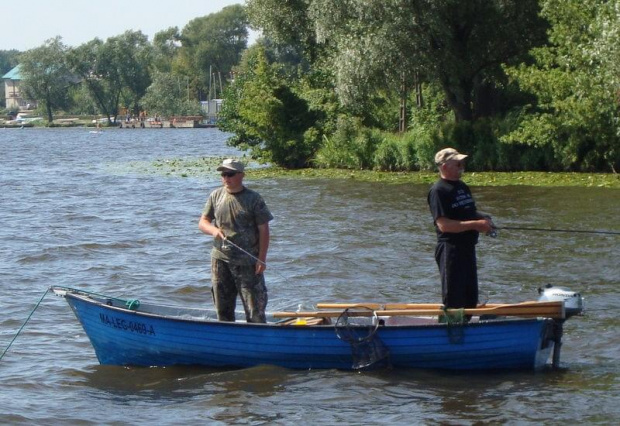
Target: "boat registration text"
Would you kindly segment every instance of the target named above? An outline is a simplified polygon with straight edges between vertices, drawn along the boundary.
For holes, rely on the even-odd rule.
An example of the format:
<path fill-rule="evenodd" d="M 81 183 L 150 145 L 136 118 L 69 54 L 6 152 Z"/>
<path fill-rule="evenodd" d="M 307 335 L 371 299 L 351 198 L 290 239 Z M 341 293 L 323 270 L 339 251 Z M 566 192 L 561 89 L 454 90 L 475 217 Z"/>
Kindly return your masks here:
<path fill-rule="evenodd" d="M 100 321 L 107 326 L 125 331 L 146 335 L 156 335 L 153 325 L 149 326 L 143 323 L 131 321 L 129 321 L 106 314 L 100 313 Z"/>

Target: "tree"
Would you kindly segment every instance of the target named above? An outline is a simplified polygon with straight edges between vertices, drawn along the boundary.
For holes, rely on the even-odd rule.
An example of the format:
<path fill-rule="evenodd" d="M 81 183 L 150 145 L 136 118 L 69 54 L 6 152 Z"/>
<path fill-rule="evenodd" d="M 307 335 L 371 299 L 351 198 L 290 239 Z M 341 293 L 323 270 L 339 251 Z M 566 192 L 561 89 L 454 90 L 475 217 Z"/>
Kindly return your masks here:
<path fill-rule="evenodd" d="M 172 70 L 173 63 L 181 48 L 180 35 L 178 27 L 171 27 L 166 30 L 156 33 L 153 39 L 153 63 L 152 63 L 154 70 L 161 72 L 171 72 Z"/>
<path fill-rule="evenodd" d="M 67 107 L 69 100 L 68 92 L 70 86 L 75 83 L 74 79 L 67 64 L 66 57 L 68 49 L 62 42 L 62 38 L 58 36 L 46 41 L 43 46 L 28 51 L 21 56 L 21 72 L 23 76 L 21 83 L 21 87 L 26 97 L 35 100 L 45 108 L 49 124 L 53 122 L 53 113 L 54 109 Z"/>
<path fill-rule="evenodd" d="M 275 0 L 247 0 L 247 12 L 251 26 L 262 31 L 274 44 L 282 46 L 293 46 L 303 53 L 310 62 L 315 62 L 319 57 L 323 49 L 317 41 L 314 22 L 308 11 L 313 0 L 291 0 L 287 1 Z"/>
<path fill-rule="evenodd" d="M 139 101 L 145 93 L 151 82 L 149 67 L 151 63 L 151 47 L 146 36 L 139 32 L 126 31 L 123 35 L 109 38 L 106 42 L 95 39 L 74 49 L 69 56 L 69 60 L 72 70 L 81 77 L 98 107 L 105 116 L 116 118 L 122 96 L 126 105 L 131 107 L 136 115 L 139 111 Z"/>
<path fill-rule="evenodd" d="M 108 123 L 111 123 L 112 119 L 116 120 L 122 87 L 122 81 L 118 72 L 113 56 L 103 41 L 96 38 L 72 50 L 68 58 L 72 71 L 81 77 L 83 83 L 87 88 L 95 103 L 103 115 L 108 118 Z"/>
<path fill-rule="evenodd" d="M 152 57 L 152 46 L 148 41 L 148 37 L 139 31 L 127 31 L 120 36 L 109 38 L 106 42 L 106 46 L 112 56 L 116 71 L 121 81 L 123 90 L 121 94 L 125 104 L 133 110 L 134 115 L 138 115 L 140 111 L 139 101 L 143 97 L 151 83 L 150 68 Z"/>
<path fill-rule="evenodd" d="M 552 152 L 549 168 L 571 170 L 608 170 L 617 171 L 620 167 L 620 68 L 618 61 L 620 54 L 620 0 L 544 0 L 542 13 L 551 23 L 549 37 L 551 45 L 533 50 L 534 63 L 509 69 L 509 73 L 522 88 L 536 95 L 538 103 L 521 111 L 522 119 L 517 130 L 503 139 L 508 142 L 533 146 Z"/>
<path fill-rule="evenodd" d="M 156 72 L 152 83 L 147 90 L 146 94 L 141 101 L 144 106 L 152 115 L 156 114 L 164 116 L 185 115 L 200 115 L 200 108 L 198 102 L 189 99 L 186 87 L 186 82 L 179 77 L 173 74 Z"/>
<path fill-rule="evenodd" d="M 180 38 L 182 44 L 174 71 L 179 74 L 187 76 L 195 76 L 196 80 L 191 82 L 196 91 L 203 94 L 208 92 L 213 75 L 210 73 L 217 73 L 218 79 L 226 83 L 233 66 L 239 63 L 242 52 L 246 49 L 248 36 L 247 21 L 244 7 L 240 5 L 233 5 L 224 8 L 219 12 L 195 19 L 189 22 L 182 31 Z"/>
<path fill-rule="evenodd" d="M 481 110 L 476 104 L 483 101 L 478 95 L 501 74 L 501 65 L 523 56 L 531 47 L 544 42 L 544 22 L 538 18 L 538 0 L 470 0 L 466 2 L 458 0 L 387 0 L 379 2 L 371 0 L 312 0 L 308 13 L 313 17 L 318 41 L 330 43 L 334 48 L 334 66 L 336 70 L 338 91 L 343 101 L 351 103 L 363 98 L 375 88 L 388 85 L 396 89 L 404 81 L 411 87 L 417 72 L 428 81 L 435 81 L 440 84 L 457 121 L 471 121 L 477 119 L 476 111 Z"/>
<path fill-rule="evenodd" d="M 0 74 L 4 75 L 6 73 L 16 66 L 19 62 L 18 58 L 21 52 L 14 50 L 0 50 Z"/>
<path fill-rule="evenodd" d="M 289 168 L 307 167 L 310 160 L 318 148 L 321 134 L 314 126 L 320 118 L 321 113 L 310 108 L 308 102 L 302 98 L 283 80 L 278 75 L 275 68 L 268 63 L 263 46 L 256 45 L 245 53 L 235 81 L 227 88 L 222 113 L 221 129 L 236 133 L 229 141 L 231 145 L 250 150 L 255 157 Z"/>

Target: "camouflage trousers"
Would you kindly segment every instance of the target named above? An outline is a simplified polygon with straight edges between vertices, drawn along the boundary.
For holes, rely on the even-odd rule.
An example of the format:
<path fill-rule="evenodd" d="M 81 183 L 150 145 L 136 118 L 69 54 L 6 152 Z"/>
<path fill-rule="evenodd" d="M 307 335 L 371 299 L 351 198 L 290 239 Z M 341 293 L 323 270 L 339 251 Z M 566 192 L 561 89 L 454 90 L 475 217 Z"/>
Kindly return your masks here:
<path fill-rule="evenodd" d="M 255 275 L 255 265 L 240 265 L 230 264 L 218 259 L 212 258 L 212 294 L 219 321 L 235 321 L 235 313 L 236 299 L 238 294 L 242 302 L 248 322 L 261 323 L 266 323 L 265 311 L 268 299 L 267 291 L 263 274 Z"/>

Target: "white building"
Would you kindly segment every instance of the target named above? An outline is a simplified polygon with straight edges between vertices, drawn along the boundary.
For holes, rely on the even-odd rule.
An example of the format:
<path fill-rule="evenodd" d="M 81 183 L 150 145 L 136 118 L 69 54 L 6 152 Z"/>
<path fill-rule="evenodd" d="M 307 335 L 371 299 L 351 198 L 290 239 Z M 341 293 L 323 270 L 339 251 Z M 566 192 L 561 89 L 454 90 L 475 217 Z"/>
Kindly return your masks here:
<path fill-rule="evenodd" d="M 213 125 L 217 123 L 222 106 L 222 99 L 212 99 L 208 101 L 201 101 L 201 108 L 206 116 L 206 123 L 209 124 L 213 124 Z"/>
<path fill-rule="evenodd" d="M 36 103 L 32 101 L 23 98 L 20 91 L 20 83 L 21 79 L 20 72 L 20 66 L 19 64 L 3 76 L 5 87 L 6 109 L 19 109 L 20 111 L 33 109 L 36 108 Z"/>

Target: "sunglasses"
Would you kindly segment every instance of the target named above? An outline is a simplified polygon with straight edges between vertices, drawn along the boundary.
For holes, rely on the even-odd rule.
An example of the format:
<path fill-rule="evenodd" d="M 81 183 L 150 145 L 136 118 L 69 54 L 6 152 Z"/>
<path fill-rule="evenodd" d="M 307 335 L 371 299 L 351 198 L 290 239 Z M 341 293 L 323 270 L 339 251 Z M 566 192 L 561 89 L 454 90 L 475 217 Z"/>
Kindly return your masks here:
<path fill-rule="evenodd" d="M 221 175 L 221 177 L 232 177 L 236 175 L 238 173 L 236 172 L 222 172 Z"/>
<path fill-rule="evenodd" d="M 447 161 L 442 163 L 439 165 L 448 164 L 453 164 L 458 167 L 460 167 L 464 166 L 464 161 L 460 160 L 449 160 Z"/>

